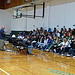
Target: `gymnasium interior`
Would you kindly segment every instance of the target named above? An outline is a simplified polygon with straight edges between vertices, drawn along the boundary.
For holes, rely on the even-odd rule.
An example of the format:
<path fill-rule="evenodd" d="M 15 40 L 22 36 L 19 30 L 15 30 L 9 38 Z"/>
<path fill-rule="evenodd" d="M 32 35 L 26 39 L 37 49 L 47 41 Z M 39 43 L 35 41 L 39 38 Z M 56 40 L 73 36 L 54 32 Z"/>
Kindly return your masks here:
<path fill-rule="evenodd" d="M 75 0 L 0 0 L 0 75 L 75 75 Z"/>

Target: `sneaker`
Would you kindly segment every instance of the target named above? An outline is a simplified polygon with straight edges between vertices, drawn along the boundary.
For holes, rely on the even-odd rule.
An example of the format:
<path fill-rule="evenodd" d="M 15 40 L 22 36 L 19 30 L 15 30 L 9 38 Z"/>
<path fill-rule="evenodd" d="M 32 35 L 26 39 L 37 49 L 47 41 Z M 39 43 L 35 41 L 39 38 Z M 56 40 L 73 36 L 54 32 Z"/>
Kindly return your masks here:
<path fill-rule="evenodd" d="M 63 56 L 64 56 L 64 54 L 60 55 Z"/>
<path fill-rule="evenodd" d="M 42 48 L 41 51 L 44 51 Z"/>
<path fill-rule="evenodd" d="M 50 49 L 45 50 L 48 52 L 49 50 Z"/>
<path fill-rule="evenodd" d="M 75 56 L 72 57 L 75 58 Z"/>
<path fill-rule="evenodd" d="M 59 53 L 56 54 L 59 55 Z"/>
<path fill-rule="evenodd" d="M 70 54 L 65 55 L 68 57 L 70 57 Z"/>
<path fill-rule="evenodd" d="M 57 54 L 55 51 L 54 54 Z"/>
<path fill-rule="evenodd" d="M 0 48 L 1 51 L 5 51 L 5 49 L 4 48 Z"/>
<path fill-rule="evenodd" d="M 34 55 L 31 53 L 29 53 L 29 55 Z"/>
<path fill-rule="evenodd" d="M 8 52 L 12 52 L 12 50 L 10 49 L 5 50 Z"/>

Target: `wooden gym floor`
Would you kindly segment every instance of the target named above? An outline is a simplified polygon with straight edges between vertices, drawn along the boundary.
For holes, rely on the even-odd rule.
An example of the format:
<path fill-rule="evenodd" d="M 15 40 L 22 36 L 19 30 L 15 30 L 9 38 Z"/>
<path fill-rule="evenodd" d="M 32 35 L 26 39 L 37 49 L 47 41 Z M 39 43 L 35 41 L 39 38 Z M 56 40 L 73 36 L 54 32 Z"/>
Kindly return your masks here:
<path fill-rule="evenodd" d="M 33 54 L 35 55 L 25 55 L 17 54 L 13 52 L 0 51 L 0 75 L 75 75 L 75 59 L 71 57 L 62 56 L 60 55 L 56 55 L 52 53 L 48 52 L 50 53 L 39 51 L 41 50 L 33 49 Z"/>

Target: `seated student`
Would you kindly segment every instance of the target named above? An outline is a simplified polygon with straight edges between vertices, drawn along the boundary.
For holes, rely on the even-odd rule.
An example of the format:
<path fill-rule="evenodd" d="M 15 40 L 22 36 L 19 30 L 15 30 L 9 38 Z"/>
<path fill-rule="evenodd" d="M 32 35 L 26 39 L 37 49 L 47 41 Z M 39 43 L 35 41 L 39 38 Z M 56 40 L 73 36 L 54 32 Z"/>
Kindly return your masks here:
<path fill-rule="evenodd" d="M 37 44 L 38 48 L 40 49 L 42 44 L 44 43 L 44 40 L 42 36 L 39 36 L 39 38 Z"/>
<path fill-rule="evenodd" d="M 63 30 L 66 34 L 67 32 L 67 30 L 65 26 L 63 26 Z"/>
<path fill-rule="evenodd" d="M 29 34 L 30 37 L 32 37 L 32 35 L 33 31 L 31 30 Z"/>
<path fill-rule="evenodd" d="M 44 32 L 43 27 L 41 27 L 40 30 L 41 31 L 43 32 L 43 30 Z"/>
<path fill-rule="evenodd" d="M 47 39 L 46 37 L 42 36 L 40 42 L 38 43 L 38 47 L 42 48 L 41 49 L 46 45 L 48 40 Z"/>
<path fill-rule="evenodd" d="M 57 37 L 55 41 L 54 39 L 53 42 L 49 47 L 47 51 L 49 51 L 49 50 L 53 52 L 54 53 L 58 53 L 58 49 L 59 51 L 58 46 L 60 43 L 59 37 Z"/>
<path fill-rule="evenodd" d="M 71 42 L 71 48 L 66 56 L 71 56 L 71 53 L 74 57 L 75 55 L 75 38 L 73 38 Z"/>
<path fill-rule="evenodd" d="M 22 42 L 23 46 L 27 47 L 26 48 L 26 52 L 27 54 L 31 54 L 32 52 L 33 47 L 32 42 L 29 36 L 26 37 L 28 38 L 25 38 Z M 28 52 L 28 48 L 30 48 L 30 52 Z"/>
<path fill-rule="evenodd" d="M 63 28 L 61 28 L 60 35 L 61 38 L 64 34 Z"/>
<path fill-rule="evenodd" d="M 48 33 L 47 39 L 49 39 L 50 36 L 53 36 L 52 33 Z"/>
<path fill-rule="evenodd" d="M 20 34 L 18 34 L 17 37 L 17 39 L 20 39 Z"/>
<path fill-rule="evenodd" d="M 17 39 L 20 39 L 18 40 L 22 39 L 21 40 L 25 38 L 24 37 L 21 33 L 21 36 L 19 33 Z"/>
<path fill-rule="evenodd" d="M 53 33 L 56 33 L 56 30 L 58 29 L 54 28 Z"/>
<path fill-rule="evenodd" d="M 68 27 L 67 36 L 69 36 L 69 33 L 73 32 L 72 31 L 70 27 L 69 29 Z"/>
<path fill-rule="evenodd" d="M 32 41 L 33 47 L 35 47 L 38 41 L 37 37 L 34 35 L 33 36 Z"/>
<path fill-rule="evenodd" d="M 48 31 L 48 33 L 52 32 L 51 28 L 49 28 Z"/>
<path fill-rule="evenodd" d="M 68 35 L 68 41 L 71 42 L 72 38 L 72 34 L 70 32 Z"/>
<path fill-rule="evenodd" d="M 44 35 L 43 31 L 40 30 L 39 32 L 41 33 L 38 35 L 43 36 Z"/>
<path fill-rule="evenodd" d="M 53 36 L 54 40 L 56 40 L 57 36 L 54 32 Z"/>
<path fill-rule="evenodd" d="M 36 31 L 34 29 L 32 35 L 34 36 L 35 35 L 36 37 Z"/>
<path fill-rule="evenodd" d="M 61 46 L 60 50 L 58 54 L 60 54 L 62 50 L 62 56 L 64 55 L 66 51 L 67 51 L 71 48 L 70 44 L 66 38 L 63 38 L 63 42 L 62 42 L 58 45 Z"/>
<path fill-rule="evenodd" d="M 26 34 L 24 30 L 23 34 L 24 38 L 28 35 Z"/>
<path fill-rule="evenodd" d="M 38 34 L 39 33 L 39 29 L 37 27 L 36 29 L 36 33 Z"/>
<path fill-rule="evenodd" d="M 60 37 L 60 34 L 58 30 L 56 32 L 57 37 Z"/>
<path fill-rule="evenodd" d="M 48 35 L 48 34 L 47 30 L 44 30 L 44 36 L 47 37 Z"/>
<path fill-rule="evenodd" d="M 58 53 L 60 48 L 59 49 L 59 45 L 61 42 L 58 37 L 53 45 L 53 51 L 54 53 Z"/>
<path fill-rule="evenodd" d="M 67 34 L 65 32 L 64 35 L 63 34 L 62 38 L 68 38 Z"/>
<path fill-rule="evenodd" d="M 23 40 L 25 37 L 24 38 L 23 34 L 21 34 L 21 38 L 19 38 Z"/>
<path fill-rule="evenodd" d="M 47 50 L 49 47 L 53 42 L 53 37 L 51 36 L 48 37 L 48 42 L 47 43 L 43 48 L 43 50 Z"/>

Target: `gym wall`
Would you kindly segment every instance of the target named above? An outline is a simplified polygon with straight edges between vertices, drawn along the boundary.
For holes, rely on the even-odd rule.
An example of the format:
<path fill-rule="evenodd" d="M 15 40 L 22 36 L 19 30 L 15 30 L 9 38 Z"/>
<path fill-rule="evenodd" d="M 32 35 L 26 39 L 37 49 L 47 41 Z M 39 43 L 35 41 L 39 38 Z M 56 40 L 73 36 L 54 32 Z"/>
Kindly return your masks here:
<path fill-rule="evenodd" d="M 5 30 L 8 30 L 8 35 L 11 31 L 11 14 L 5 10 L 0 10 L 0 29 L 3 24 L 5 26 Z"/>

